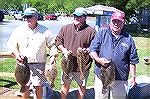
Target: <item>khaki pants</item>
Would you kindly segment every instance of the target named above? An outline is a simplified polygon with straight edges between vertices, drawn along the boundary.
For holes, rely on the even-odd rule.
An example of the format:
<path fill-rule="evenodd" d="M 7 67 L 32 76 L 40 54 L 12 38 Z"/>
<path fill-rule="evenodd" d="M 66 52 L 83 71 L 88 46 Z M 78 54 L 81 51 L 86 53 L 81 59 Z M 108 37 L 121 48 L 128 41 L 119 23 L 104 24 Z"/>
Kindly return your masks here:
<path fill-rule="evenodd" d="M 95 75 L 94 89 L 95 91 L 95 99 L 126 99 L 126 93 L 127 95 L 126 91 L 127 85 L 128 82 L 126 81 L 116 81 L 110 86 L 109 87 L 104 95 L 102 92 L 102 86 L 103 88 L 102 81 Z M 110 94 L 109 92 L 110 89 Z"/>

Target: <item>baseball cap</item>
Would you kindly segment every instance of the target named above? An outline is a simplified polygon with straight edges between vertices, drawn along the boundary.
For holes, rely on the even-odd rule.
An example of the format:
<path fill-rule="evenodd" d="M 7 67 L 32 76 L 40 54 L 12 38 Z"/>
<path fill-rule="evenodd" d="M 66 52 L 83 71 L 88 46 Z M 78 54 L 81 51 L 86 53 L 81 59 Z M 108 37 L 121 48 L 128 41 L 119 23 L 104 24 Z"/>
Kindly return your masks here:
<path fill-rule="evenodd" d="M 78 16 L 87 15 L 86 9 L 82 7 L 78 7 L 80 8 L 76 8 L 73 14 L 74 15 Z"/>
<path fill-rule="evenodd" d="M 38 13 L 36 9 L 37 8 L 28 8 L 24 11 L 23 15 L 24 14 L 23 16 L 27 16 L 36 15 Z"/>
<path fill-rule="evenodd" d="M 111 20 L 115 20 L 116 19 L 122 21 L 120 22 L 124 22 L 125 18 L 125 13 L 121 11 L 116 11 L 112 14 L 111 19 Z"/>

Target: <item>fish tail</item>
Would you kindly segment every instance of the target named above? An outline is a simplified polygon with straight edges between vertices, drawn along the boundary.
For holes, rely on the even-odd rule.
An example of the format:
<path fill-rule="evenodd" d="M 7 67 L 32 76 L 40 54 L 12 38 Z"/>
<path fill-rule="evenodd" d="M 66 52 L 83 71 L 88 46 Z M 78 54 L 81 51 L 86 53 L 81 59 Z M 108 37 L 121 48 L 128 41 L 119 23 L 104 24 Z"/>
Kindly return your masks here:
<path fill-rule="evenodd" d="M 20 92 L 23 93 L 26 91 L 26 87 L 25 86 L 21 86 Z"/>

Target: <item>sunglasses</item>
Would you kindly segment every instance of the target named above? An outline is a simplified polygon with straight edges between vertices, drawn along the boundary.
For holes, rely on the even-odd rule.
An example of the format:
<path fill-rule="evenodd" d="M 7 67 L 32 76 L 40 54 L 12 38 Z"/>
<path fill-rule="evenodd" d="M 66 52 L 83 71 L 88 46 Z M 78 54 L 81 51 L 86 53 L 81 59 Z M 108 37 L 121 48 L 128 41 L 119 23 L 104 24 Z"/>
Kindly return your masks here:
<path fill-rule="evenodd" d="M 33 17 L 33 15 L 28 15 L 30 16 L 24 16 L 25 19 L 29 19 Z"/>

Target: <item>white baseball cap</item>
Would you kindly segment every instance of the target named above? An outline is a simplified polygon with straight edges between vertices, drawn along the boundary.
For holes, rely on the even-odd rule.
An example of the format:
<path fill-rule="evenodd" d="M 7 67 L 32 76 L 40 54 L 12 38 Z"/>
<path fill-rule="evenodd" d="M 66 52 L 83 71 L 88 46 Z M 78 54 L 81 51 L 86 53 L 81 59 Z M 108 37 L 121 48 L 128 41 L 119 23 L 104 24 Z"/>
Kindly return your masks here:
<path fill-rule="evenodd" d="M 87 15 L 87 12 L 85 8 L 81 7 L 77 8 L 76 8 L 73 14 L 74 15 L 78 16 Z"/>
<path fill-rule="evenodd" d="M 24 16 L 35 15 L 39 12 L 35 9 L 37 8 L 27 8 L 24 12 Z"/>

